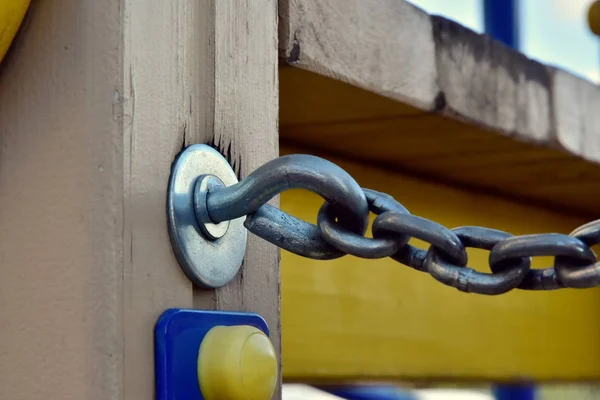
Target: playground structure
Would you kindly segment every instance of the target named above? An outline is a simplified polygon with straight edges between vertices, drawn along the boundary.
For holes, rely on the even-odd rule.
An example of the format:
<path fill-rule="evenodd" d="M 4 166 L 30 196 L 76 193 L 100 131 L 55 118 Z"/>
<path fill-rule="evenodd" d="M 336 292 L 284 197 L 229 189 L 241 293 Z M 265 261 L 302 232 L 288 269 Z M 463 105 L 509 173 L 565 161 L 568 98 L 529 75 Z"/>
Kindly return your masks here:
<path fill-rule="evenodd" d="M 481 225 L 518 234 L 569 231 L 597 217 L 600 171 L 600 88 L 562 70 L 533 61 L 500 41 L 473 32 L 452 21 L 427 14 L 403 0 L 348 2 L 215 0 L 203 2 L 91 1 L 34 2 L 0 70 L 0 205 L 0 255 L 0 321 L 0 398 L 22 399 L 51 398 L 145 399 L 154 396 L 153 328 L 159 315 L 170 307 L 258 312 L 270 326 L 270 337 L 283 365 L 279 381 L 345 385 L 357 382 L 571 382 L 596 381 L 600 375 L 599 289 L 534 292 L 519 290 L 491 297 L 462 293 L 389 259 L 367 260 L 349 256 L 330 261 L 315 261 L 284 252 L 257 238 L 249 235 L 242 273 L 222 289 L 199 289 L 182 273 L 169 242 L 165 213 L 168 181 L 174 159 L 185 146 L 206 142 L 223 153 L 241 178 L 280 154 L 310 153 L 332 160 L 350 173 L 362 186 L 391 194 L 412 212 L 446 226 Z M 312 223 L 323 200 L 306 192 L 291 191 L 281 194 L 280 209 Z M 488 254 L 470 250 L 469 265 L 484 272 Z M 539 259 L 533 265 L 542 268 L 553 260 Z"/>

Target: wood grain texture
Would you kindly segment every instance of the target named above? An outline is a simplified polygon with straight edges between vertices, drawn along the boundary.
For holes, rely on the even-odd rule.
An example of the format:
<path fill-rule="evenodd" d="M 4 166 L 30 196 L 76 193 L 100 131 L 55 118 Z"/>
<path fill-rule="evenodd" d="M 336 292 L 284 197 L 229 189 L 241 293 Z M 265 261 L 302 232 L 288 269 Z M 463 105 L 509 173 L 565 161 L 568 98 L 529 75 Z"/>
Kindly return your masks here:
<path fill-rule="evenodd" d="M 123 139 L 117 94 L 123 85 L 120 61 L 120 11 L 119 2 L 65 0 L 58 2 L 34 1 L 25 25 L 0 69 L 0 314 L 0 398 L 22 400 L 54 399 L 73 400 L 87 399 L 94 400 L 121 399 L 123 390 L 124 338 L 123 334 L 124 212 Z"/>
<path fill-rule="evenodd" d="M 557 140 L 561 146 L 573 153 L 595 162 L 599 161 L 600 155 L 600 88 L 592 85 L 587 81 L 561 70 L 553 69 L 553 96 L 555 115 L 555 125 Z"/>
<path fill-rule="evenodd" d="M 316 72 L 395 99 L 417 105 L 425 109 L 435 109 L 438 90 L 436 78 L 434 43 L 431 39 L 432 25 L 428 15 L 407 2 L 394 0 L 377 0 L 359 1 L 333 0 L 322 2 L 307 0 L 281 0 L 280 5 L 280 57 L 285 63 Z"/>
<path fill-rule="evenodd" d="M 597 205 L 577 206 L 580 197 L 568 198 L 567 188 L 555 183 L 553 189 L 530 193 L 520 177 L 537 163 L 544 162 L 547 173 L 537 177 L 542 180 L 569 175 L 579 177 L 583 168 L 581 191 L 588 185 L 587 176 L 595 186 L 598 178 L 597 164 L 600 160 L 600 125 L 597 112 L 600 95 L 600 87 L 565 72 L 534 61 L 494 40 L 441 17 L 431 16 L 402 0 L 353 2 L 335 1 L 317 3 L 309 0 L 280 0 L 280 17 L 281 107 L 281 135 L 284 140 L 353 156 L 358 156 L 393 167 L 406 168 L 452 180 L 457 183 L 490 189 L 495 178 L 485 180 L 475 174 L 485 174 L 480 161 L 470 165 L 465 155 L 489 159 L 491 164 L 515 170 L 515 174 L 499 172 L 499 180 L 510 181 L 507 186 L 497 185 L 502 193 L 523 195 L 537 202 L 542 193 L 559 192 L 565 197 L 552 205 L 569 204 L 597 213 Z M 516 144 L 510 148 L 515 154 L 504 151 L 507 137 Z M 490 152 L 478 153 L 479 144 L 487 147 Z M 546 149 L 544 160 L 539 159 L 539 148 Z M 426 147 L 412 146 L 418 141 Z M 574 182 L 565 180 L 570 189 Z"/>
<path fill-rule="evenodd" d="M 123 80 L 122 93 L 118 96 L 123 133 L 124 218 L 123 313 L 123 399 L 149 399 L 154 397 L 154 383 L 153 327 L 159 315 L 166 309 L 172 307 L 193 308 L 193 286 L 181 271 L 172 253 L 165 218 L 166 190 L 172 161 L 181 150 L 186 132 L 203 123 L 204 115 L 190 111 L 191 101 L 200 97 L 202 88 L 199 74 L 207 67 L 199 62 L 198 41 L 211 32 L 202 32 L 197 24 L 198 15 L 203 11 L 196 3 L 179 1 L 171 2 L 136 0 L 124 0 L 123 63 L 121 69 Z"/>
<path fill-rule="evenodd" d="M 24 29 L 0 70 L 0 249 L 0 398 L 23 399 L 148 399 L 154 397 L 153 330 L 157 317 L 168 307 L 178 307 L 256 311 L 267 318 L 274 343 L 279 349 L 279 278 L 277 249 L 251 238 L 242 272 L 231 286 L 217 291 L 195 291 L 180 269 L 172 253 L 167 232 L 165 208 L 167 184 L 172 161 L 185 145 L 209 142 L 224 153 L 241 177 L 277 154 L 277 90 L 276 3 L 272 1 L 161 1 L 157 0 L 83 1 L 66 0 L 59 2 L 35 2 Z"/>
<path fill-rule="evenodd" d="M 433 35 L 436 51 L 437 77 L 445 105 L 441 109 L 447 114 L 457 116 L 500 132 L 508 136 L 513 136 L 536 142 L 547 143 L 551 142 L 550 108 L 550 71 L 544 65 L 534 61 L 485 35 L 480 35 L 451 20 L 432 15 Z"/>
<path fill-rule="evenodd" d="M 381 166 L 445 183 L 556 208 L 581 214 L 594 219 L 600 211 L 596 198 L 600 193 L 600 169 L 597 164 L 554 147 L 540 146 L 497 134 L 476 124 L 436 113 L 425 113 L 416 108 L 320 75 L 296 68 L 280 67 L 280 122 L 282 143 L 293 143 L 315 150 Z M 571 121 L 583 121 L 576 116 L 584 108 L 571 107 L 574 113 Z M 561 128 L 567 136 L 573 128 Z M 588 118 L 596 118 L 594 112 L 588 112 Z"/>
<path fill-rule="evenodd" d="M 206 142 L 212 143 L 225 154 L 239 177 L 243 178 L 260 166 L 278 155 L 279 147 L 277 124 L 278 118 L 277 18 L 277 0 L 213 0 L 202 3 L 203 10 L 205 29 L 214 29 L 214 34 L 205 36 L 211 40 L 200 42 L 200 52 L 206 59 L 213 60 L 212 68 L 205 72 L 206 83 L 213 88 L 212 98 L 193 107 L 199 107 L 198 113 L 205 115 L 204 125 L 200 131 L 192 130 L 185 143 Z M 199 308 L 214 308 L 228 310 L 260 312 L 269 325 L 274 346 L 280 354 L 280 328 L 279 249 L 249 233 L 247 249 L 241 272 L 229 285 L 213 292 L 200 290 L 194 291 L 194 305 Z M 271 204 L 278 206 L 278 197 Z M 279 398 L 279 393 L 273 398 Z"/>

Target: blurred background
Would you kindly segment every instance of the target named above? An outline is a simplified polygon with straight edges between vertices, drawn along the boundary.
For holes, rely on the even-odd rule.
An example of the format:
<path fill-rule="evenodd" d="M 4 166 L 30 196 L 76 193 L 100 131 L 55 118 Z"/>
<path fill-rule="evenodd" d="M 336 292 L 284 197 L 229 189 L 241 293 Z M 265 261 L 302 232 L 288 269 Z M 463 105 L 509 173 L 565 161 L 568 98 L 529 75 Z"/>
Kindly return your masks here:
<path fill-rule="evenodd" d="M 589 29 L 587 17 L 592 0 L 496 0 L 495 4 L 510 8 L 515 24 L 515 42 L 510 45 L 530 58 L 565 70 L 600 85 L 600 41 Z M 570 399 L 586 400 L 591 399 L 600 399 L 600 385 L 588 384 L 552 384 L 533 387 L 524 386 L 513 392 L 505 387 L 477 387 L 433 388 L 423 389 L 404 387 L 382 387 L 367 394 L 368 389 L 362 390 L 317 388 L 300 384 L 284 384 L 283 389 L 283 399 L 288 400 L 383 399 L 408 400 L 481 400 L 504 399 L 522 400 L 529 399 L 547 400 Z M 457 22 L 479 33 L 487 33 L 492 34 L 489 23 L 490 13 L 487 14 L 488 26 L 486 26 L 485 2 L 489 8 L 494 1 L 481 0 L 408 0 L 431 15 L 439 15 Z M 502 25 L 504 21 L 497 18 L 494 23 Z"/>
<path fill-rule="evenodd" d="M 514 0 L 515 6 L 515 11 L 518 16 L 518 28 L 520 37 L 518 49 L 529 57 L 536 60 L 559 67 L 596 83 L 600 83 L 600 46 L 597 38 L 591 32 L 587 23 L 587 13 L 592 0 Z M 483 0 L 408 0 L 430 14 L 437 14 L 456 21 L 477 32 L 481 33 L 485 32 Z"/>

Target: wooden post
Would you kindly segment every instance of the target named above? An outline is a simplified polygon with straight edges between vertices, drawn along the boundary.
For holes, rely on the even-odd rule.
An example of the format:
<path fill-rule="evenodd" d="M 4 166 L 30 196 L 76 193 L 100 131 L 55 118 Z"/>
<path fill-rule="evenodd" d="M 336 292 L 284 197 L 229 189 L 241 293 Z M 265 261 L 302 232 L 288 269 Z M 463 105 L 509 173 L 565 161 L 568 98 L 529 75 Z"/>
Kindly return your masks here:
<path fill-rule="evenodd" d="M 153 399 L 153 326 L 160 313 L 168 307 L 193 307 L 207 309 L 250 310 L 262 314 L 270 325 L 274 345 L 279 349 L 279 293 L 278 250 L 250 236 L 243 269 L 234 282 L 219 291 L 195 290 L 181 271 L 171 251 L 166 225 L 165 203 L 170 164 L 184 145 L 209 142 L 222 151 L 242 177 L 278 153 L 277 122 L 277 9 L 275 0 L 209 0 L 189 2 L 184 0 L 65 0 L 50 2 L 34 2 L 22 30 L 0 70 L 0 399 Z"/>

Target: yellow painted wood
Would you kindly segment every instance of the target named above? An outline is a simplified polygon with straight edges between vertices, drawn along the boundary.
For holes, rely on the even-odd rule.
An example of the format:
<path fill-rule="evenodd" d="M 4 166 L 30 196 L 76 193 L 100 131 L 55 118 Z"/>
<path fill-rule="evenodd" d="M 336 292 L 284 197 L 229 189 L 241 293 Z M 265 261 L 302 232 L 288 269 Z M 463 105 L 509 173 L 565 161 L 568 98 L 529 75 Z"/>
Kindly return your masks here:
<path fill-rule="evenodd" d="M 515 291 L 496 297 L 466 294 L 444 286 L 429 276 L 389 260 L 363 260 L 348 256 L 334 261 L 315 261 L 282 252 L 281 274 L 282 296 L 283 372 L 286 380 L 401 379 L 487 379 L 533 378 L 541 380 L 579 380 L 600 378 L 600 290 L 566 290 L 542 293 L 538 292 Z M 362 186 L 388 192 L 408 207 L 411 212 L 437 221 L 449 227 L 465 225 L 483 225 L 517 234 L 540 232 L 568 232 L 584 221 L 569 215 L 431 183 L 393 172 L 372 168 L 362 163 L 350 163 L 330 158 L 351 173 Z M 316 213 L 323 200 L 302 190 L 282 193 L 280 206 L 289 213 L 314 223 Z M 470 251 L 470 266 L 486 272 L 487 251 Z M 548 265 L 550 258 L 533 260 L 535 268 Z"/>
<path fill-rule="evenodd" d="M 449 182 L 537 202 L 544 201 L 557 207 L 565 207 L 583 213 L 597 213 L 600 193 L 600 167 L 596 164 L 559 149 L 533 141 L 525 142 L 503 135 L 499 135 L 483 124 L 424 111 L 343 82 L 297 68 L 280 67 L 280 134 L 282 139 L 304 146 L 338 154 L 342 156 L 435 177 Z M 582 100 L 583 104 L 574 107 L 585 116 L 587 104 L 593 109 L 594 100 Z M 590 123 L 588 128 L 591 132 L 598 123 Z M 574 105 L 570 98 L 563 103 Z M 575 128 L 569 126 L 567 130 L 575 132 Z M 582 94 L 573 98 L 586 98 Z M 567 119 L 574 123 L 578 118 Z"/>

